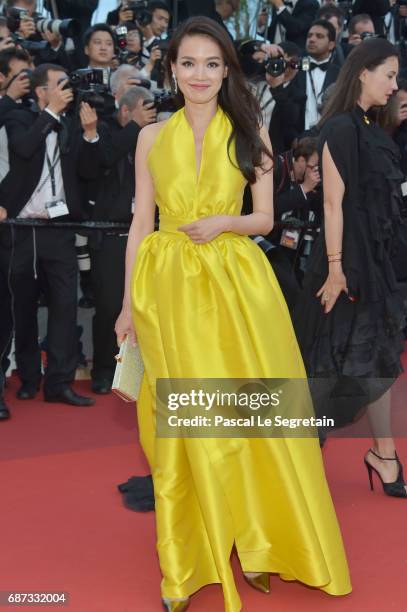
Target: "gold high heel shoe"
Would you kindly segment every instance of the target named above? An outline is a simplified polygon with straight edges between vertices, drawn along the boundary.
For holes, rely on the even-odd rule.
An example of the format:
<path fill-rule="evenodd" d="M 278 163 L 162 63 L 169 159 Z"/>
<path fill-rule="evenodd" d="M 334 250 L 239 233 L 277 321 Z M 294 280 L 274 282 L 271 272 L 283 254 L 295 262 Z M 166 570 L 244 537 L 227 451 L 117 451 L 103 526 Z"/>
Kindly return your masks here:
<path fill-rule="evenodd" d="M 254 588 L 264 593 L 270 593 L 269 578 L 269 573 L 265 572 L 253 577 L 249 577 L 244 572 L 243 575 L 248 584 Z"/>
<path fill-rule="evenodd" d="M 185 612 L 188 608 L 190 603 L 190 599 L 189 598 L 185 600 L 174 600 L 164 599 L 163 598 L 162 603 L 164 607 L 167 612 Z"/>

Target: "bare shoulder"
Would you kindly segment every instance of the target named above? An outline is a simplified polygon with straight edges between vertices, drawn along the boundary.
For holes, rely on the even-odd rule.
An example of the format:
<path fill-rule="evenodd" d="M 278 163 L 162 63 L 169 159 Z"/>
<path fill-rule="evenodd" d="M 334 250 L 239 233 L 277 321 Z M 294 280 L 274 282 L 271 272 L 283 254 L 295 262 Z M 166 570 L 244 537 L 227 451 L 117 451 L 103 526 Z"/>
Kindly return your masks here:
<path fill-rule="evenodd" d="M 139 135 L 138 143 L 143 149 L 147 154 L 153 146 L 159 134 L 163 128 L 168 123 L 169 119 L 167 119 L 156 123 L 150 124 L 142 128 Z"/>

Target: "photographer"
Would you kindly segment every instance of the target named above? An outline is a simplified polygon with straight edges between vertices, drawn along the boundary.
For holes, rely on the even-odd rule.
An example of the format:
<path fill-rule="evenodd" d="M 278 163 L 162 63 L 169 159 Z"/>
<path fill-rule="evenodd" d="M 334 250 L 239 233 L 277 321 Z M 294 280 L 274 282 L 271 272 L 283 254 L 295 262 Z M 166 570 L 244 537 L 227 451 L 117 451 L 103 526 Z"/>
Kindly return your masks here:
<path fill-rule="evenodd" d="M 6 130 L 4 126 L 7 115 L 11 111 L 19 108 L 19 101 L 29 93 L 31 87 L 27 72 L 31 67 L 31 59 L 25 51 L 12 46 L 0 52 L 0 182 L 9 171 L 8 144 Z M 9 409 L 4 402 L 3 394 L 5 373 L 9 365 L 8 356 L 10 349 L 12 329 L 11 297 L 8 284 L 8 257 L 0 257 L 0 420 L 10 417 Z M 0 205 L 0 223 L 7 217 L 7 210 Z"/>
<path fill-rule="evenodd" d="M 73 67 L 70 59 L 65 50 L 63 39 L 60 34 L 46 30 L 40 33 L 37 25 L 37 21 L 41 16 L 36 12 L 36 0 L 7 0 L 6 10 L 7 12 L 7 22 L 9 29 L 13 32 L 12 36 L 15 43 L 29 51 L 33 58 L 34 64 L 49 63 L 57 64 L 69 70 Z"/>
<path fill-rule="evenodd" d="M 270 41 L 278 44 L 285 40 L 293 42 L 303 49 L 305 46 L 307 32 L 315 19 L 319 6 L 318 0 L 296 0 L 290 3 L 290 6 L 285 4 L 284 0 L 267 0 L 272 7 L 271 24 L 268 31 L 267 37 Z"/>
<path fill-rule="evenodd" d="M 297 128 L 300 117 L 301 105 L 302 100 L 292 83 L 298 73 L 300 50 L 294 43 L 286 42 L 276 45 L 269 45 L 256 40 L 236 42 L 242 68 L 260 104 L 264 125 L 268 128 L 274 153 L 285 151 L 290 147 L 297 134 Z"/>
<path fill-rule="evenodd" d="M 171 15 L 167 3 L 162 1 L 153 1 L 148 3 L 146 8 L 136 2 L 124 2 L 116 9 L 108 13 L 107 18 L 107 24 L 112 25 L 125 25 L 129 22 L 137 23 L 137 16 L 141 22 L 136 25 L 143 28 L 143 35 L 149 39 L 156 38 L 161 38 L 168 30 Z"/>
<path fill-rule="evenodd" d="M 21 101 L 28 95 L 31 89 L 29 78 L 29 73 L 32 66 L 31 59 L 28 53 L 22 49 L 11 47 L 0 52 L 0 160 L 0 183 L 9 171 L 9 163 L 7 133 L 4 125 L 7 114 L 12 110 L 20 108 Z"/>
<path fill-rule="evenodd" d="M 11 48 L 16 46 L 9 29 L 7 25 L 7 21 L 5 17 L 0 16 L 0 52 L 7 48 Z"/>
<path fill-rule="evenodd" d="M 116 71 L 112 72 L 110 79 L 110 89 L 116 101 L 116 109 L 118 109 L 118 104 L 121 97 L 130 87 L 139 85 L 140 81 L 138 78 L 138 71 L 136 67 L 128 64 L 122 64 Z"/>
<path fill-rule="evenodd" d="M 350 21 L 348 30 L 349 34 L 348 41 L 348 45 L 349 47 L 348 52 L 352 50 L 354 46 L 358 45 L 362 42 L 364 38 L 371 37 L 375 36 L 375 27 L 373 22 L 371 18 L 368 14 L 359 14 L 354 17 Z"/>
<path fill-rule="evenodd" d="M 312 25 L 307 35 L 306 50 L 310 65 L 308 71 L 300 71 L 296 77 L 295 84 L 303 97 L 304 101 L 302 107 L 300 121 L 298 125 L 298 135 L 300 136 L 304 131 L 308 130 L 317 124 L 320 116 L 320 108 L 322 101 L 322 97 L 326 89 L 337 80 L 340 69 L 332 60 L 332 57 L 336 42 L 336 32 L 334 26 L 329 22 L 325 20 L 318 20 Z"/>
<path fill-rule="evenodd" d="M 95 116 L 90 116 L 91 137 L 96 138 L 96 129 L 100 139 L 97 144 L 98 154 L 88 158 L 81 170 L 90 179 L 97 178 L 98 188 L 92 219 L 131 223 L 134 206 L 135 187 L 134 156 L 140 129 L 146 125 L 155 121 L 156 112 L 151 103 L 144 103 L 152 100 L 152 95 L 146 89 L 132 86 L 121 96 L 118 103 L 119 109 L 115 117 L 108 121 L 96 123 Z M 114 324 L 121 310 L 124 287 L 124 272 L 127 232 L 123 230 L 110 230 L 92 234 L 89 243 L 90 249 L 92 278 L 95 303 L 95 313 L 93 321 L 93 351 L 92 389 L 95 393 L 104 394 L 110 391 L 114 373 L 117 347 Z"/>
<path fill-rule="evenodd" d="M 116 43 L 114 35 L 110 27 L 106 24 L 100 23 L 89 28 L 85 33 L 83 43 L 84 41 L 84 52 L 87 57 L 88 63 L 88 67 L 93 68 L 102 68 L 110 72 L 115 54 L 115 45 Z"/>
<path fill-rule="evenodd" d="M 50 0 L 45 0 L 44 5 L 47 11 L 51 13 L 53 19 L 75 19 L 80 25 L 77 38 L 79 39 L 90 26 L 93 13 L 97 8 L 99 0 L 54 0 L 57 11 L 57 15 L 53 13 L 53 2 Z"/>
<path fill-rule="evenodd" d="M 86 59 L 83 48 L 83 35 L 90 26 L 93 13 L 97 8 L 98 4 L 98 0 L 44 0 L 44 6 L 51 14 L 53 19 L 73 19 L 78 25 L 77 31 L 73 32 L 71 38 L 73 45 L 71 60 L 71 69 L 75 69 L 85 65 Z M 54 6 L 56 7 L 58 13 L 54 14 Z"/>
<path fill-rule="evenodd" d="M 282 74 L 278 76 L 273 76 L 268 69 L 266 72 L 266 80 L 270 88 L 271 94 L 275 102 L 269 125 L 269 133 L 274 153 L 280 153 L 290 149 L 297 135 L 297 130 L 304 102 L 304 95 L 296 85 L 298 72 L 298 68 L 301 64 L 300 51 L 299 47 L 293 43 L 286 41 L 279 44 L 283 52 L 283 58 L 286 64 L 286 68 Z"/>
<path fill-rule="evenodd" d="M 132 22 L 128 22 L 125 27 L 127 31 L 125 35 L 125 43 L 124 48 L 120 47 L 120 41 L 118 33 L 116 32 L 119 43 L 119 47 L 121 51 L 119 55 L 119 60 L 121 63 L 130 64 L 139 68 L 143 66 L 142 60 L 143 38 L 142 32 L 138 26 Z"/>
<path fill-rule="evenodd" d="M 332 59 L 335 64 L 341 67 L 344 63 L 347 52 L 344 43 L 342 42 L 342 38 L 345 20 L 344 14 L 341 9 L 334 5 L 324 5 L 319 10 L 316 19 L 319 20 L 323 19 L 329 21 L 334 26 L 336 33 L 336 46 L 334 50 Z"/>
<path fill-rule="evenodd" d="M 77 267 L 74 232 L 68 228 L 28 227 L 14 227 L 10 238 L 2 232 L 1 257 L 10 257 L 9 277 L 13 300 L 16 358 L 21 385 L 17 395 L 20 399 L 31 399 L 36 396 L 41 380 L 41 360 L 38 342 L 37 315 L 40 273 L 48 307 L 47 354 L 47 366 L 44 379 L 44 400 L 51 402 L 60 402 L 77 406 L 90 406 L 94 400 L 76 394 L 71 387 L 77 363 L 77 338 L 76 327 L 77 305 Z M 73 91 L 66 87 L 67 75 L 58 65 L 45 64 L 36 68 L 30 81 L 37 101 L 35 106 L 12 111 L 7 117 L 7 130 L 9 143 L 10 171 L 0 187 L 0 199 L 10 218 L 53 219 L 61 221 L 82 216 L 77 175 L 81 167 L 81 155 L 91 157 L 93 144 L 83 141 L 66 112 L 73 99 Z"/>
<path fill-rule="evenodd" d="M 384 16 L 390 11 L 391 5 L 390 0 L 354 0 L 352 7 L 352 11 L 354 16 L 361 14 L 368 14 L 372 19 L 374 26 L 374 32 L 382 36 L 384 35 Z"/>
<path fill-rule="evenodd" d="M 300 140 L 294 149 L 278 156 L 275 161 L 274 177 L 275 183 L 275 211 L 276 227 L 266 239 L 278 247 L 270 251 L 269 259 L 273 265 L 278 267 L 280 277 L 284 287 L 284 291 L 290 310 L 294 307 L 298 291 L 301 286 L 306 266 L 317 232 L 300 224 L 316 223 L 317 227 L 321 220 L 322 204 L 322 197 L 320 187 L 321 181 L 318 166 L 317 140 L 312 138 L 305 138 Z"/>

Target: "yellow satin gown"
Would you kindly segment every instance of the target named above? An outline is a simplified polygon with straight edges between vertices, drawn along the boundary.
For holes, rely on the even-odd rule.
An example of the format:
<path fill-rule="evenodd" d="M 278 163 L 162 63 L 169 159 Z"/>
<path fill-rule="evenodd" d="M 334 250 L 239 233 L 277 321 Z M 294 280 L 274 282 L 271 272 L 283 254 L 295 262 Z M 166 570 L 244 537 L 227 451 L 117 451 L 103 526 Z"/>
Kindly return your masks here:
<path fill-rule="evenodd" d="M 242 607 L 229 562 L 234 544 L 244 571 L 277 573 L 286 580 L 297 580 L 333 595 L 344 595 L 352 590 L 341 536 L 326 479 L 318 439 L 233 438 L 207 439 L 159 438 L 155 436 L 155 378 L 305 377 L 305 372 L 286 304 L 269 262 L 259 247 L 248 237 L 225 232 L 206 244 L 194 244 L 178 227 L 199 218 L 214 215 L 240 215 L 246 179 L 228 158 L 227 143 L 232 127 L 220 105 L 218 109 L 207 129 L 203 143 L 200 171 L 197 177 L 194 136 L 183 109 L 174 114 L 161 130 L 149 154 L 148 161 L 160 214 L 160 229 L 144 238 L 138 249 L 132 279 L 133 315 L 145 369 L 138 409 L 140 440 L 152 470 L 156 502 L 157 548 L 163 577 L 161 591 L 163 598 L 185 598 L 209 583 L 222 583 L 226 612 L 238 612 Z"/>

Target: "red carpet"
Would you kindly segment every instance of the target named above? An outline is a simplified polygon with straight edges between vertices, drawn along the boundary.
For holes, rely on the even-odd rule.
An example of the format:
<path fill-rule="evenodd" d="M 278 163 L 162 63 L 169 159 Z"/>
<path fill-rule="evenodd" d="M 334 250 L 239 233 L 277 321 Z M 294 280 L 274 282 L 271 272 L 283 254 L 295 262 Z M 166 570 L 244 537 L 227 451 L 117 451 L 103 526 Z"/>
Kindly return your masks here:
<path fill-rule="evenodd" d="M 129 511 L 123 507 L 116 485 L 134 474 L 148 473 L 147 467 L 137 443 L 134 406 L 123 402 L 112 395 L 98 399 L 94 407 L 82 409 L 38 401 L 20 402 L 15 399 L 16 381 L 12 379 L 6 397 L 12 410 L 12 420 L 0 424 L 1 557 L 0 566 L 0 591 L 37 592 L 66 591 L 70 596 L 68 609 L 72 612 L 157 612 L 161 611 L 159 591 L 160 574 L 155 551 L 154 513 L 142 514 Z M 401 612 L 407 610 L 405 583 L 407 575 L 407 501 L 385 497 L 381 491 L 370 492 L 362 457 L 370 441 L 330 439 L 324 450 L 327 473 L 347 549 L 354 591 L 347 597 L 335 598 L 296 583 L 285 583 L 273 575 L 271 581 L 272 593 L 268 596 L 253 591 L 241 578 L 237 561 L 233 562 L 244 611 L 307 612 L 329 611 L 338 612 Z M 218 584 L 201 590 L 193 597 L 190 612 L 223 612 L 222 595 Z M 407 467 L 407 439 L 398 440 L 398 450 Z M 86 393 L 89 383 L 78 383 L 77 388 Z M 44 610 L 43 606 L 30 606 L 29 610 Z M 50 605 L 44 609 L 56 610 L 64 608 Z M 15 610 L 10 605 L 0 609 Z"/>

